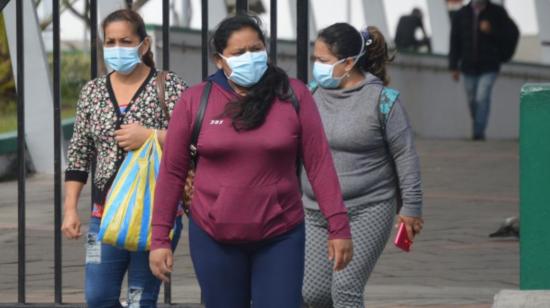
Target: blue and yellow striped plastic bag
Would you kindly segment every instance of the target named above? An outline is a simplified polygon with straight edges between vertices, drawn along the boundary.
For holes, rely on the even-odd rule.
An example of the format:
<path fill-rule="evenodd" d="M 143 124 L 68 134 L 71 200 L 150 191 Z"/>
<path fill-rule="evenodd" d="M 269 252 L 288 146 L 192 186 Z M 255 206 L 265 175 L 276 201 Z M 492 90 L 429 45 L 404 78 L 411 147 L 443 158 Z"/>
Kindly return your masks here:
<path fill-rule="evenodd" d="M 156 135 L 154 132 L 140 148 L 127 154 L 116 176 L 107 196 L 103 215 L 98 236 L 101 242 L 131 251 L 144 251 L 150 249 L 151 237 L 151 221 L 153 208 L 156 179 L 159 171 L 162 152 Z"/>

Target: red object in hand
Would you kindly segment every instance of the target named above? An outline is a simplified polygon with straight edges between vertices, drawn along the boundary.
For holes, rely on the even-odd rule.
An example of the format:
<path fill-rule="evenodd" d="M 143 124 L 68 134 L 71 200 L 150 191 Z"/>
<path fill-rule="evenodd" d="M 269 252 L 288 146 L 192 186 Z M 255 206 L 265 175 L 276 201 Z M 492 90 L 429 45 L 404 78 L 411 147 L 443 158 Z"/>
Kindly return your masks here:
<path fill-rule="evenodd" d="M 409 252 L 413 241 L 409 239 L 406 228 L 405 223 L 401 222 L 395 239 L 394 242 L 395 246 L 407 252 Z"/>

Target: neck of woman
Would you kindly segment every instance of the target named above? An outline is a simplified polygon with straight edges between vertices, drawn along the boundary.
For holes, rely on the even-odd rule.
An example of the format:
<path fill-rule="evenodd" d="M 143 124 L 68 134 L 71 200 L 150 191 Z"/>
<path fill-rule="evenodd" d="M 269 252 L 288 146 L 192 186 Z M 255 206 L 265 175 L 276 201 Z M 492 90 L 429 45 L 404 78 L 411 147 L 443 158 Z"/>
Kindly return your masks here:
<path fill-rule="evenodd" d="M 228 79 L 228 82 L 230 86 L 235 92 L 236 93 L 240 96 L 246 96 L 247 92 L 248 94 L 248 89 L 244 87 L 242 87 L 233 82 L 232 80 Z"/>
<path fill-rule="evenodd" d="M 341 89 L 348 89 L 354 87 L 365 79 L 365 77 L 364 73 L 356 69 L 353 69 L 352 71 L 348 73 L 348 76 L 343 79 L 340 86 Z"/>
<path fill-rule="evenodd" d="M 151 68 L 143 63 L 139 63 L 137 66 L 131 73 L 127 74 L 122 74 L 116 71 L 113 73 L 113 77 L 119 82 L 125 84 L 132 84 L 137 82 L 141 82 L 150 72 Z"/>

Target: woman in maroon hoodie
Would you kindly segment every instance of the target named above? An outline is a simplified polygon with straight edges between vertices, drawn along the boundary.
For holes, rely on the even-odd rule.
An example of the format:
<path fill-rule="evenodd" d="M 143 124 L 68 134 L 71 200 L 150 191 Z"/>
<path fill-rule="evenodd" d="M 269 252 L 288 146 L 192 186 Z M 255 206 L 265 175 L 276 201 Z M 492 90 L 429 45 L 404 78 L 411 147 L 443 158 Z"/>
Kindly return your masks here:
<path fill-rule="evenodd" d="M 242 308 L 247 307 L 300 308 L 304 265 L 304 214 L 296 168 L 297 159 L 303 162 L 321 208 L 329 223 L 328 257 L 334 261 L 334 270 L 342 270 L 352 258 L 352 246 L 349 222 L 329 148 L 315 103 L 307 88 L 300 82 L 289 78 L 283 70 L 268 63 L 265 39 L 258 18 L 249 16 L 229 17 L 221 22 L 211 40 L 216 64 L 219 70 L 206 82 L 190 88 L 183 93 L 174 111 L 165 142 L 162 162 L 156 189 L 150 266 L 154 274 L 162 280 L 167 280 L 173 264 L 169 235 L 176 213 L 176 208 L 191 160 L 189 150 L 193 129 L 205 87 L 212 86 L 197 143 L 198 155 L 193 199 L 190 205 L 189 239 L 192 260 L 207 308 Z M 292 96 L 299 107 L 293 105 Z"/>

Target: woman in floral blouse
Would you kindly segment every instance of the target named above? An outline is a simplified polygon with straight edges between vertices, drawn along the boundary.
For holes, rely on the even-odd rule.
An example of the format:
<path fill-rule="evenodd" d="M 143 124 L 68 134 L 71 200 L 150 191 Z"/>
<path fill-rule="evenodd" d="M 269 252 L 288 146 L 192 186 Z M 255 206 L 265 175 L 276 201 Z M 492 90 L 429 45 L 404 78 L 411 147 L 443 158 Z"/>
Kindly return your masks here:
<path fill-rule="evenodd" d="M 161 282 L 153 276 L 148 265 L 148 252 L 132 252 L 102 244 L 97 240 L 97 236 L 107 192 L 127 151 L 138 149 L 152 133 L 156 133 L 161 144 L 163 144 L 170 114 L 186 84 L 172 72 L 164 74 L 165 78 L 156 78 L 161 73 L 155 69 L 151 47 L 151 41 L 146 32 L 144 22 L 138 14 L 130 10 L 120 10 L 112 13 L 103 21 L 104 45 L 104 61 L 114 72 L 88 82 L 82 89 L 77 107 L 74 132 L 68 150 L 68 166 L 65 177 L 65 193 L 64 218 L 62 229 L 65 236 L 70 239 L 78 239 L 81 235 L 77 205 L 81 191 L 87 180 L 91 165 L 95 165 L 92 193 L 93 206 L 86 246 L 86 262 L 85 293 L 88 307 L 121 307 L 119 300 L 123 276 L 128 272 L 128 305 L 155 307 Z M 159 98 L 158 81 L 164 81 L 164 105 Z M 174 249 L 181 229 L 181 218 L 176 223 L 176 233 L 172 244 Z"/>

